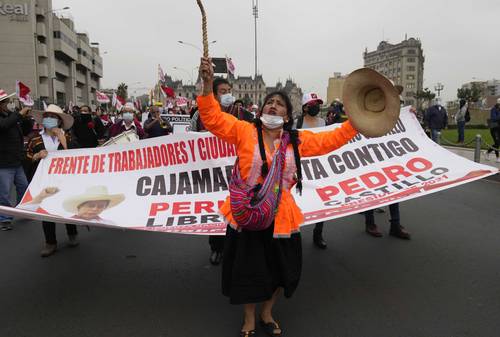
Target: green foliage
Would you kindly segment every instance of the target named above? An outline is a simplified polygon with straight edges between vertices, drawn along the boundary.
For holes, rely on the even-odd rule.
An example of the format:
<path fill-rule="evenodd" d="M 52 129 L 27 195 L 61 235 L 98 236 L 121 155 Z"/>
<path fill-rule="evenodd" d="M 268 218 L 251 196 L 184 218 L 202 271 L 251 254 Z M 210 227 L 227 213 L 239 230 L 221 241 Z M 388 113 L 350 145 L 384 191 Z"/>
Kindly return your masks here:
<path fill-rule="evenodd" d="M 472 102 L 478 102 L 481 98 L 482 91 L 478 83 L 472 83 L 472 84 L 471 88 L 459 88 L 457 91 L 457 98 L 459 99 L 463 99 Z"/>
<path fill-rule="evenodd" d="M 118 86 L 117 91 L 117 95 L 121 97 L 126 100 L 128 99 L 128 85 L 127 85 L 124 83 L 120 83 Z"/>
<path fill-rule="evenodd" d="M 426 88 L 422 91 L 418 91 L 414 97 L 414 98 L 418 100 L 429 101 L 429 102 L 435 98 L 436 96 L 436 94 L 432 92 L 431 92 L 429 88 Z"/>

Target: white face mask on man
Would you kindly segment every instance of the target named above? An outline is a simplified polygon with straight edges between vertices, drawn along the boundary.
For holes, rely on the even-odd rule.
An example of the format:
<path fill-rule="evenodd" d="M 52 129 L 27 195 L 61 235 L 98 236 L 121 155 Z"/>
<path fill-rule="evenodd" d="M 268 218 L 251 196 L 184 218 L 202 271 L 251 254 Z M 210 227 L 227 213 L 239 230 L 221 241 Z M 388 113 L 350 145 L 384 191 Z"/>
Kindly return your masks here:
<path fill-rule="evenodd" d="M 284 124 L 284 118 L 281 116 L 271 115 L 267 114 L 263 114 L 260 118 L 263 124 L 266 128 L 271 130 L 279 128 L 283 126 Z"/>
<path fill-rule="evenodd" d="M 16 104 L 13 102 L 9 102 L 11 103 L 8 103 L 6 107 L 10 112 L 14 112 L 16 109 Z"/>
<path fill-rule="evenodd" d="M 222 107 L 228 107 L 234 103 L 236 99 L 234 99 L 236 98 L 229 93 L 220 96 L 220 103 Z"/>

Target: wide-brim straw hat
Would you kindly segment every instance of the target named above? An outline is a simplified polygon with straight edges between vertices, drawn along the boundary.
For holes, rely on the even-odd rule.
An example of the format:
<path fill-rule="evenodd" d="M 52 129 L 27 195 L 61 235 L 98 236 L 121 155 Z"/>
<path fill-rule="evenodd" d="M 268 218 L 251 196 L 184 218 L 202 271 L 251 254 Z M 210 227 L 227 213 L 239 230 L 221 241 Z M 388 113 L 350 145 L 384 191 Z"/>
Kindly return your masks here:
<path fill-rule="evenodd" d="M 351 123 L 357 131 L 367 137 L 379 137 L 385 135 L 393 129 L 399 117 L 400 107 L 399 90 L 392 84 L 390 80 L 381 74 L 374 70 L 369 68 L 362 68 L 355 71 L 348 76 L 345 81 L 343 91 L 343 100 L 346 113 Z"/>
<path fill-rule="evenodd" d="M 14 96 L 16 94 L 14 93 L 10 94 L 6 94 L 8 93 L 2 89 L 0 89 L 0 102 Z"/>
<path fill-rule="evenodd" d="M 59 116 L 63 122 L 63 126 L 61 127 L 65 130 L 66 130 L 70 129 L 73 125 L 74 121 L 74 117 L 69 114 L 64 112 L 60 107 L 54 104 L 50 104 L 45 111 L 35 110 L 32 111 L 32 113 L 33 117 L 38 124 L 42 124 L 44 112 L 48 112 L 53 113 Z"/>
<path fill-rule="evenodd" d="M 125 198 L 125 194 L 109 194 L 107 187 L 103 186 L 93 186 L 86 189 L 85 193 L 80 195 L 68 198 L 63 202 L 63 207 L 67 212 L 76 214 L 78 211 L 78 206 L 79 206 L 86 202 L 93 201 L 109 201 L 109 204 L 106 209 L 111 208 L 123 202 Z"/>

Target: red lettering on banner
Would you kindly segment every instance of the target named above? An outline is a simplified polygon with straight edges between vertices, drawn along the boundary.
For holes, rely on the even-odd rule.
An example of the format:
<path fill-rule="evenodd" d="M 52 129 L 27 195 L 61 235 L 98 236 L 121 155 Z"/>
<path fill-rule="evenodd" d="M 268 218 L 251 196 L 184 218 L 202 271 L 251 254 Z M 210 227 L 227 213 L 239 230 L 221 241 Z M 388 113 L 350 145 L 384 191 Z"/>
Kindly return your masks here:
<path fill-rule="evenodd" d="M 53 174 L 53 173 L 57 166 L 56 163 L 58 162 L 59 158 L 53 158 L 51 161 L 49 168 L 48 174 Z"/>
<path fill-rule="evenodd" d="M 411 171 L 419 173 L 422 172 L 429 170 L 433 167 L 433 164 L 429 161 L 423 158 L 414 158 L 407 163 L 407 166 Z M 422 168 L 418 168 L 416 164 L 422 164 L 423 166 Z"/>
<path fill-rule="evenodd" d="M 196 162 L 195 149 L 195 140 L 188 140 L 189 150 L 190 148 L 191 156 L 192 156 L 191 159 L 193 162 Z"/>
<path fill-rule="evenodd" d="M 121 163 L 121 167 L 122 171 L 129 171 L 129 163 L 127 153 L 128 152 L 124 151 L 121 154 L 122 159 Z"/>
<path fill-rule="evenodd" d="M 83 159 L 83 172 L 84 174 L 88 174 L 89 172 L 88 170 L 89 166 L 89 162 L 90 156 L 84 156 Z"/>
<path fill-rule="evenodd" d="M 153 148 L 154 162 L 155 167 L 157 168 L 162 166 L 162 162 L 160 152 L 160 148 L 158 146 L 154 146 Z"/>
<path fill-rule="evenodd" d="M 386 175 L 389 179 L 395 182 L 399 180 L 398 177 L 401 176 L 406 177 L 404 178 L 410 177 L 413 175 L 411 173 L 406 171 L 404 167 L 397 165 L 393 165 L 395 166 L 390 166 L 382 169 Z"/>
<path fill-rule="evenodd" d="M 169 208 L 169 204 L 167 203 L 153 203 L 151 206 L 149 216 L 152 217 L 156 216 L 159 213 L 157 212 L 162 212 L 168 210 Z"/>
<path fill-rule="evenodd" d="M 139 149 L 137 149 L 135 154 L 136 160 L 136 168 L 137 170 L 141 170 L 144 169 L 144 165 L 141 154 L 141 150 Z"/>
<path fill-rule="evenodd" d="M 195 214 L 199 214 L 203 212 L 201 211 L 205 211 L 207 213 L 214 213 L 213 206 L 214 208 L 214 203 L 209 201 L 198 201 L 200 202 L 195 202 L 195 208 L 194 212 Z"/>
<path fill-rule="evenodd" d="M 200 154 L 200 158 L 204 161 L 208 159 L 207 158 L 206 154 L 204 150 L 205 149 L 205 145 L 202 138 L 199 138 L 198 141 L 198 150 Z"/>
<path fill-rule="evenodd" d="M 337 195 L 340 191 L 339 189 L 333 186 L 325 186 L 327 187 L 315 189 L 317 190 L 316 191 L 322 200 L 323 201 L 325 202 L 330 200 L 332 196 L 333 196 Z"/>
<path fill-rule="evenodd" d="M 359 193 L 365 190 L 367 190 L 366 189 L 360 186 L 356 178 L 352 178 L 347 180 L 346 180 L 339 183 L 340 188 L 348 195 L 353 195 L 351 194 Z"/>
<path fill-rule="evenodd" d="M 190 213 L 190 202 L 174 202 L 172 208 L 172 215 L 189 215 Z"/>
<path fill-rule="evenodd" d="M 114 165 L 113 167 L 114 161 L 114 153 L 108 153 L 109 163 L 108 168 L 108 172 L 114 172 Z"/>
<path fill-rule="evenodd" d="M 167 144 L 167 148 L 168 152 L 169 160 L 170 165 L 176 165 L 177 163 L 175 159 L 174 151 L 174 147 L 173 144 Z"/>
<path fill-rule="evenodd" d="M 387 179 L 382 173 L 378 172 L 371 172 L 360 176 L 360 180 L 369 188 L 371 189 L 379 187 L 384 185 L 387 183 Z M 377 179 L 374 183 L 373 179 Z"/>
<path fill-rule="evenodd" d="M 70 157 L 66 157 L 65 159 L 64 157 L 64 163 L 63 167 L 62 174 L 68 174 L 68 170 L 70 159 Z"/>

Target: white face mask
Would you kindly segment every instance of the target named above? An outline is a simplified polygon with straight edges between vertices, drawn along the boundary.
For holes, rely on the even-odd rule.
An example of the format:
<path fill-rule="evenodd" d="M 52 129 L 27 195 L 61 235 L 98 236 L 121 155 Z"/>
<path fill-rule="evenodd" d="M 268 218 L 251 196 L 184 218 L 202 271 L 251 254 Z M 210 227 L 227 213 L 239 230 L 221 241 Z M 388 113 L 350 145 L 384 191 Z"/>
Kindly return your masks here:
<path fill-rule="evenodd" d="M 221 106 L 226 107 L 228 107 L 234 103 L 236 99 L 234 99 L 236 98 L 229 93 L 227 94 L 223 94 L 225 95 L 220 96 L 220 102 Z"/>
<path fill-rule="evenodd" d="M 132 122 L 134 118 L 133 114 L 129 112 L 124 112 L 126 113 L 123 113 L 122 117 L 124 121 L 128 122 Z"/>
<path fill-rule="evenodd" d="M 260 119 L 265 127 L 270 130 L 279 128 L 283 126 L 284 124 L 284 118 L 280 116 L 265 114 L 263 114 L 260 118 Z"/>

